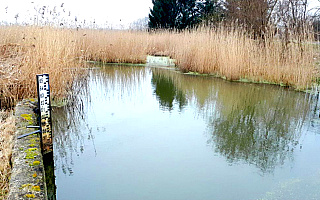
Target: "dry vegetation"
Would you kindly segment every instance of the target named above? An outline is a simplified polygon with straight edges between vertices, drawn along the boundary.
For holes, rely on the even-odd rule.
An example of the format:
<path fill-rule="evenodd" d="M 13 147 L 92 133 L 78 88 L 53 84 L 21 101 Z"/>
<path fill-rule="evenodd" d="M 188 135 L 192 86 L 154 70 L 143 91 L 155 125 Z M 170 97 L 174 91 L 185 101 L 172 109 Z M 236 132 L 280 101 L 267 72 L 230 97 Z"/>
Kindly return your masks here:
<path fill-rule="evenodd" d="M 194 71 L 202 73 L 215 73 L 220 76 L 224 77 L 229 80 L 234 80 L 245 79 L 256 82 L 265 82 L 288 85 L 300 89 L 304 89 L 311 86 L 312 83 L 318 75 L 315 70 L 314 61 L 314 48 L 310 40 L 306 39 L 303 44 L 295 43 L 294 37 L 292 42 L 286 45 L 274 36 L 270 35 L 263 42 L 251 39 L 245 32 L 237 30 L 228 31 L 222 28 L 213 34 L 206 30 L 200 32 L 194 32 L 184 37 L 184 47 L 182 51 L 178 51 L 177 59 L 181 68 L 187 71 Z"/>
<path fill-rule="evenodd" d="M 49 73 L 52 85 L 53 97 L 62 97 L 67 94 L 72 82 L 85 60 L 108 62 L 145 63 L 146 54 L 165 54 L 175 58 L 180 69 L 186 72 L 190 71 L 202 73 L 216 74 L 230 80 L 247 79 L 251 81 L 268 82 L 289 85 L 299 89 L 303 89 L 311 85 L 317 75 L 314 64 L 314 50 L 310 40 L 306 40 L 297 44 L 292 36 L 292 42 L 286 46 L 274 36 L 267 37 L 264 42 L 251 39 L 244 31 L 232 29 L 231 31 L 224 28 L 219 28 L 214 30 L 206 28 L 178 33 L 165 31 L 154 33 L 131 31 L 115 31 L 63 29 L 48 27 L 24 26 L 1 26 L 0 31 L 0 81 L 1 89 L 0 93 L 2 101 L 26 97 L 35 96 L 35 75 L 39 73 Z"/>
<path fill-rule="evenodd" d="M 65 95 L 74 77 L 77 65 L 75 63 L 80 54 L 80 50 L 73 40 L 76 39 L 75 32 L 69 31 L 64 31 L 51 28 L 29 27 L 23 27 L 12 26 L 8 27 L 0 27 L 0 66 L 0 82 L 1 88 L 0 95 L 1 99 L 5 102 L 26 97 L 35 97 L 36 89 L 35 75 L 41 73 L 50 73 L 50 80 L 56 84 L 51 84 L 51 88 L 54 92 L 54 97 L 59 97 Z"/>
<path fill-rule="evenodd" d="M 13 137 L 15 129 L 15 123 L 14 118 L 11 113 L 2 111 L 0 111 L 0 199 L 6 199 L 4 198 L 8 192 L 8 187 L 9 187 L 8 183 L 11 170 L 10 162 L 12 150 L 13 142 Z"/>

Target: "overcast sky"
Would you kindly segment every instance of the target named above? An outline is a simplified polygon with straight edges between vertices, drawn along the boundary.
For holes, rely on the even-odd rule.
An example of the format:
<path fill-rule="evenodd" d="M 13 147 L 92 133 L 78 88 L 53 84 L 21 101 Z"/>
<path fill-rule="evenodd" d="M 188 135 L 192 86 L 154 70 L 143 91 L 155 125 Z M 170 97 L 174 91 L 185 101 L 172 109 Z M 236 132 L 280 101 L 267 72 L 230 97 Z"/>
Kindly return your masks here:
<path fill-rule="evenodd" d="M 53 10 L 56 5 L 56 11 L 72 20 L 77 16 L 77 20 L 81 21 L 85 19 L 87 23 L 95 21 L 98 24 L 104 24 L 106 23 L 114 25 L 126 25 L 138 19 L 147 17 L 149 12 L 150 7 L 152 7 L 152 0 L 84 0 L 86 1 L 78 0 L 0 0 L 0 21 L 8 21 L 13 23 L 16 21 L 15 16 L 19 13 L 18 22 L 22 22 L 24 20 L 28 20 L 37 13 L 36 9 L 38 10 L 46 5 L 48 10 Z M 61 6 L 63 2 L 63 8 Z M 71 15 L 69 16 L 69 11 Z"/>
<path fill-rule="evenodd" d="M 98 25 L 111 25 L 114 27 L 119 27 L 127 25 L 138 19 L 143 18 L 148 16 L 149 10 L 152 6 L 152 0 L 81 0 L 0 0 L 0 22 L 5 21 L 15 23 L 17 18 L 17 22 L 30 21 L 36 15 L 37 11 L 44 6 L 47 6 L 47 10 L 53 10 L 56 5 L 56 11 L 65 16 L 65 19 L 74 20 L 77 15 L 78 23 L 84 20 L 88 23 L 95 21 Z M 309 0 L 310 7 L 320 6 L 319 0 Z M 18 14 L 18 18 L 14 17 Z M 63 2 L 63 6 L 61 6 Z"/>

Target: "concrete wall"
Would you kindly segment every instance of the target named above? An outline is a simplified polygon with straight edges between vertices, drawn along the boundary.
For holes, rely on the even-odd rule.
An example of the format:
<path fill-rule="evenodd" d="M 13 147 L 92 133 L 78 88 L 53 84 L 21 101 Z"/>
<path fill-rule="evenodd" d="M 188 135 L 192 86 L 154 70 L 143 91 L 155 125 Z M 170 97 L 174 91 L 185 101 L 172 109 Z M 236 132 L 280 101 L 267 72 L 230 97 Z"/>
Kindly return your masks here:
<path fill-rule="evenodd" d="M 147 56 L 147 65 L 152 66 L 161 66 L 174 67 L 175 65 L 175 60 L 171 59 L 169 58 L 171 57 L 159 56 Z"/>
<path fill-rule="evenodd" d="M 21 139 L 17 139 L 18 136 L 31 132 L 35 131 L 35 129 L 27 129 L 26 126 L 31 125 L 36 125 L 37 122 L 36 117 L 34 110 L 37 106 L 35 101 L 31 99 L 32 100 L 23 100 L 22 102 L 18 103 L 15 109 L 15 114 L 17 130 L 15 134 L 15 140 L 13 152 L 12 157 L 12 173 L 10 181 L 10 191 L 8 199 L 10 200 L 31 199 L 47 200 L 47 196 L 45 180 L 45 173 L 43 163 L 43 158 L 41 153 L 40 140 L 40 136 L 37 134 L 30 135 Z"/>

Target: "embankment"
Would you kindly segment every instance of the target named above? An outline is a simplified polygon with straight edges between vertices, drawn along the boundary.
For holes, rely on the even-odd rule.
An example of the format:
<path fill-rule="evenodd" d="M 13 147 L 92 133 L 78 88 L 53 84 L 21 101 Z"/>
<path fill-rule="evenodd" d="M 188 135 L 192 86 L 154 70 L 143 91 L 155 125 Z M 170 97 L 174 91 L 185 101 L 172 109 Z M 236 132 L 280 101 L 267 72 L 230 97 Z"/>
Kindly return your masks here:
<path fill-rule="evenodd" d="M 47 191 L 45 181 L 45 174 L 42 154 L 40 144 L 40 138 L 39 134 L 33 134 L 23 138 L 17 139 L 18 136 L 34 131 L 34 129 L 29 129 L 25 126 L 32 125 L 36 125 L 37 120 L 34 110 L 37 106 L 35 101 L 29 100 L 24 100 L 18 103 L 15 109 L 15 113 L 16 123 L 17 129 L 15 134 L 14 145 L 12 156 L 12 173 L 10 181 L 10 190 L 8 198 L 9 200 L 32 199 L 47 200 Z"/>

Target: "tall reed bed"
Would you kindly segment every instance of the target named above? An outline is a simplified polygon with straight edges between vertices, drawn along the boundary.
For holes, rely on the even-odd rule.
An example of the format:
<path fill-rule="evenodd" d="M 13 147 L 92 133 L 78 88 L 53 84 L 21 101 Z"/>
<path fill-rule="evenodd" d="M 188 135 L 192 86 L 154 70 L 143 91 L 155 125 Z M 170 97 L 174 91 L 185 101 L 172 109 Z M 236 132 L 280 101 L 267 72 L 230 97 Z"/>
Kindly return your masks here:
<path fill-rule="evenodd" d="M 224 28 L 222 26 L 214 29 L 208 28 L 201 28 L 196 30 L 181 32 L 160 31 L 151 33 L 138 31 L 113 31 L 91 30 L 82 30 L 78 31 L 78 44 L 80 45 L 84 60 L 92 60 L 105 62 L 144 63 L 146 59 L 146 54 L 157 55 L 167 55 L 175 59 L 178 66 L 182 71 L 187 72 L 191 71 L 201 73 L 214 74 L 225 78 L 229 80 L 235 80 L 244 79 L 248 81 L 259 82 L 264 82 L 287 85 L 299 89 L 304 89 L 311 86 L 319 75 L 318 67 L 315 64 L 314 59 L 316 54 L 316 50 L 311 37 L 307 34 L 302 36 L 291 35 L 289 39 L 290 42 L 281 40 L 272 33 L 267 33 L 264 41 L 252 39 L 249 34 L 240 28 Z M 306 39 L 298 43 L 297 37 Z"/>
<path fill-rule="evenodd" d="M 51 88 L 54 98 L 66 96 L 71 88 L 73 80 L 78 77 L 78 72 L 83 63 L 78 59 L 81 55 L 80 47 L 76 41 L 78 37 L 76 32 L 72 30 L 64 30 L 47 27 L 10 26 L 0 27 L 0 100 L 5 103 L 23 98 L 32 97 L 36 96 L 36 86 L 35 75 L 42 73 L 50 73 Z"/>
<path fill-rule="evenodd" d="M 265 82 L 289 85 L 298 89 L 304 89 L 311 86 L 319 74 L 314 62 L 315 50 L 311 40 L 297 42 L 292 35 L 291 43 L 286 44 L 272 34 L 266 37 L 264 42 L 252 39 L 246 32 L 239 28 L 200 28 L 196 30 L 180 32 L 161 31 L 157 32 L 133 31 L 114 31 L 86 29 L 70 29 L 47 27 L 25 26 L 1 26 L 0 31 L 0 99 L 16 99 L 35 96 L 35 75 L 39 73 L 50 73 L 52 93 L 54 98 L 65 97 L 69 93 L 73 80 L 84 74 L 80 69 L 84 66 L 85 61 L 90 60 L 94 61 L 122 63 L 144 63 L 148 54 L 155 54 L 168 55 L 175 59 L 178 66 L 184 72 L 190 71 L 195 72 L 213 74 L 232 80 L 246 79 L 250 81 Z"/>
<path fill-rule="evenodd" d="M 307 39 L 301 43 L 297 43 L 292 37 L 292 42 L 287 45 L 275 36 L 270 34 L 264 41 L 252 39 L 247 33 L 240 29 L 234 29 L 228 30 L 222 27 L 214 31 L 207 29 L 185 33 L 182 39 L 182 48 L 179 48 L 175 55 L 182 70 L 187 71 L 193 71 L 201 73 L 213 73 L 223 77 L 229 80 L 233 80 L 246 79 L 250 81 L 265 82 L 288 85 L 300 89 L 310 87 L 316 76 L 320 76 L 316 71 L 314 62 L 315 50 L 311 40 Z"/>
<path fill-rule="evenodd" d="M 215 29 L 207 28 L 201 28 L 193 31 L 177 32 L 161 31 L 152 33 L 131 31 L 113 31 L 83 30 L 79 31 L 81 38 L 81 48 L 84 53 L 86 60 L 92 60 L 108 62 L 144 63 L 147 54 L 156 55 L 168 55 L 175 59 L 178 66 L 183 72 L 195 72 L 213 74 L 223 77 L 229 80 L 235 80 L 244 79 L 255 82 L 264 82 L 287 85 L 300 89 L 304 89 L 311 86 L 312 84 L 319 75 L 318 69 L 315 65 L 314 59 L 316 51 L 311 38 L 308 34 L 299 37 L 306 38 L 299 43 L 296 35 L 291 35 L 290 43 L 281 40 L 272 33 L 267 33 L 264 41 L 251 39 L 250 34 L 239 28 L 228 28 L 220 27 Z"/>

